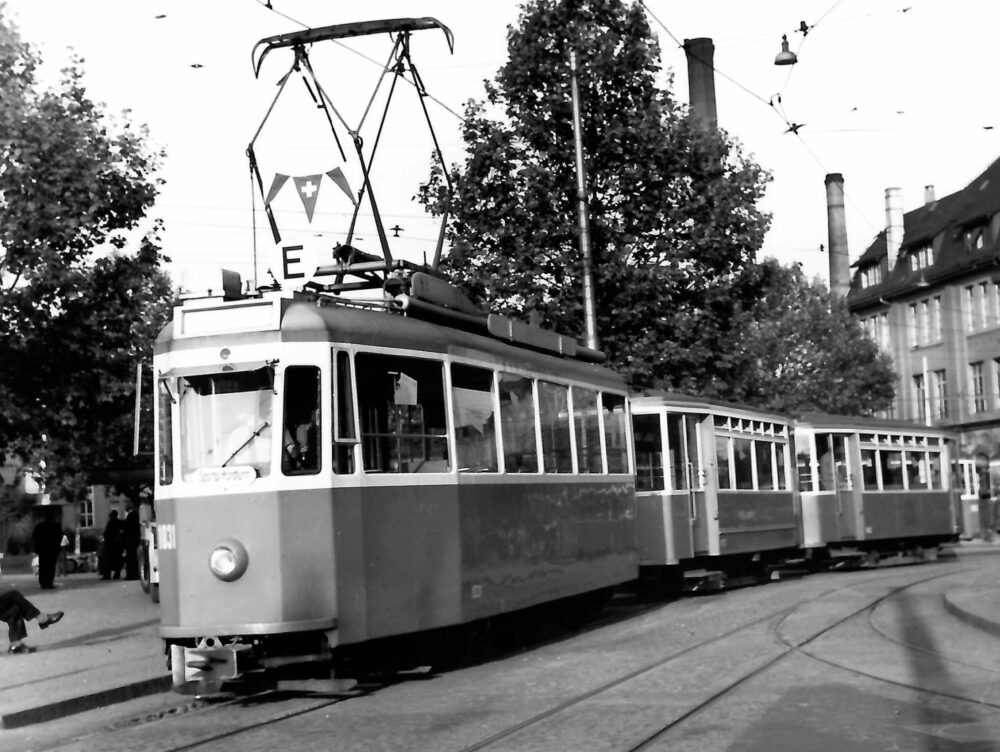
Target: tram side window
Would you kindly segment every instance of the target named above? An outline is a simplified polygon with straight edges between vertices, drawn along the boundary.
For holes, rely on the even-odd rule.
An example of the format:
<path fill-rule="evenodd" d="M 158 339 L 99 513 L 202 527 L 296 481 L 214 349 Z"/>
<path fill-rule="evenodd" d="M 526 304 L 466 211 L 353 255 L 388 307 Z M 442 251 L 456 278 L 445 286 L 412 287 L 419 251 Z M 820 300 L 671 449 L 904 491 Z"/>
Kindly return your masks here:
<path fill-rule="evenodd" d="M 601 395 L 608 468 L 608 473 L 628 473 L 627 435 L 626 426 L 627 418 L 625 396 L 605 392 Z"/>
<path fill-rule="evenodd" d="M 573 473 L 570 421 L 568 402 L 569 386 L 539 381 L 538 386 L 540 422 L 542 441 L 543 471 L 547 473 Z"/>
<path fill-rule="evenodd" d="M 601 440 L 597 402 L 597 393 L 591 390 L 574 387 L 572 391 L 574 421 L 576 436 L 578 473 L 601 473 L 603 469 L 601 450 Z"/>
<path fill-rule="evenodd" d="M 909 489 L 928 489 L 927 456 L 925 452 L 913 452 L 909 451 L 904 453 L 904 458 L 907 477 L 907 484 Z"/>
<path fill-rule="evenodd" d="M 497 448 L 493 390 L 493 371 L 454 363 L 452 367 L 452 395 L 455 419 L 456 451 L 456 462 L 460 472 L 494 472 L 498 470 Z"/>
<path fill-rule="evenodd" d="M 776 488 L 782 490 L 788 490 L 788 485 L 785 470 L 785 445 L 780 443 L 775 443 L 775 453 L 777 472 L 777 483 Z"/>
<path fill-rule="evenodd" d="M 636 491 L 654 491 L 665 490 L 665 484 L 662 449 L 662 440 L 659 415 L 633 415 L 633 425 L 636 456 Z"/>
<path fill-rule="evenodd" d="M 352 368 L 349 353 L 339 350 L 334 357 L 335 385 L 334 403 L 335 409 L 333 457 L 334 471 L 338 474 L 352 474 L 355 466 L 354 453 L 357 442 L 354 414 Z"/>
<path fill-rule="evenodd" d="M 534 389 L 530 378 L 507 373 L 499 373 L 499 389 L 504 459 L 505 471 L 509 473 L 538 473 L 538 464 L 535 425 Z"/>
<path fill-rule="evenodd" d="M 819 491 L 836 491 L 836 471 L 834 451 L 834 437 L 829 434 L 816 434 L 816 447 L 818 459 L 819 483 Z"/>
<path fill-rule="evenodd" d="M 928 487 L 934 489 L 939 489 L 943 488 L 941 453 L 932 451 L 928 455 L 929 480 L 930 482 Z"/>
<path fill-rule="evenodd" d="M 754 442 L 755 455 L 758 479 L 758 488 L 762 490 L 771 490 L 776 489 L 773 468 L 772 449 L 773 443 L 769 441 L 759 439 Z"/>
<path fill-rule="evenodd" d="M 689 486 L 689 477 L 685 460 L 685 439 L 684 426 L 685 420 L 684 416 L 675 414 L 667 414 L 667 470 L 669 477 L 669 489 L 674 490 L 687 490 Z M 694 421 L 690 420 L 689 428 L 694 430 Z M 688 446 L 693 446 L 693 439 Z"/>
<path fill-rule="evenodd" d="M 861 459 L 863 483 L 866 490 L 878 490 L 879 486 L 877 472 L 877 463 L 876 450 L 872 449 L 861 449 Z"/>
<path fill-rule="evenodd" d="M 730 441 L 727 436 L 715 436 L 718 480 L 718 486 L 720 490 L 729 490 L 733 488 L 730 470 Z"/>
<path fill-rule="evenodd" d="M 173 452 L 172 441 L 173 435 L 172 422 L 174 399 L 164 380 L 160 379 L 158 389 L 159 410 L 158 433 L 158 447 L 159 481 L 161 485 L 170 485 L 173 481 Z"/>
<path fill-rule="evenodd" d="M 882 490 L 899 490 L 903 489 L 903 469 L 902 452 L 897 450 L 889 451 L 883 449 L 880 453 L 881 462 L 882 486 Z"/>
<path fill-rule="evenodd" d="M 360 414 L 363 464 L 366 472 L 410 473 L 415 472 L 447 472 L 449 468 L 445 411 L 443 362 L 409 357 L 362 353 L 355 358 L 357 391 Z"/>
<path fill-rule="evenodd" d="M 284 372 L 284 427 L 282 437 L 282 472 L 287 475 L 316 474 L 320 468 L 320 425 L 321 385 L 319 368 L 312 366 L 290 366 Z"/>
<path fill-rule="evenodd" d="M 752 444 L 751 440 L 743 438 L 733 438 L 733 444 L 734 460 L 737 489 L 750 490 L 754 489 L 753 472 L 753 463 Z"/>

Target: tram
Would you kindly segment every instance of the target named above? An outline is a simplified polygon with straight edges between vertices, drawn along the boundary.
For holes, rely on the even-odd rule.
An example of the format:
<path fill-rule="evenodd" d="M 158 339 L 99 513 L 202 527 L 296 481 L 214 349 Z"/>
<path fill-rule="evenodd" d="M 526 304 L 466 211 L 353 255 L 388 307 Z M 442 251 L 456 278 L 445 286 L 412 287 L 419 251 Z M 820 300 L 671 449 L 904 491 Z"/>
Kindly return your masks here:
<path fill-rule="evenodd" d="M 156 343 L 158 479 L 156 487 L 162 635 L 169 647 L 175 686 L 196 689 L 282 665 L 326 660 L 340 646 L 471 622 L 563 598 L 602 591 L 636 577 L 634 488 L 626 388 L 621 378 L 592 361 L 599 358 L 567 338 L 496 316 L 482 317 L 480 333 L 413 316 L 413 310 L 467 320 L 430 300 L 426 290 L 446 283 L 406 269 L 407 292 L 388 305 L 366 305 L 315 294 L 274 292 L 247 299 L 215 299 L 184 302 Z"/>
<path fill-rule="evenodd" d="M 957 437 L 945 430 L 905 422 L 807 413 L 795 425 L 796 468 L 802 506 L 803 544 L 806 549 L 826 549 L 832 557 L 863 557 L 871 561 L 887 555 L 916 557 L 933 556 L 940 543 L 956 541 L 962 528 L 961 500 L 952 469 L 958 468 Z"/>
<path fill-rule="evenodd" d="M 678 588 L 691 592 L 770 577 L 796 558 L 801 541 L 800 509 L 791 467 L 792 421 L 786 416 L 729 403 L 675 393 L 655 392 L 632 398 L 636 468 L 638 543 L 644 583 Z"/>

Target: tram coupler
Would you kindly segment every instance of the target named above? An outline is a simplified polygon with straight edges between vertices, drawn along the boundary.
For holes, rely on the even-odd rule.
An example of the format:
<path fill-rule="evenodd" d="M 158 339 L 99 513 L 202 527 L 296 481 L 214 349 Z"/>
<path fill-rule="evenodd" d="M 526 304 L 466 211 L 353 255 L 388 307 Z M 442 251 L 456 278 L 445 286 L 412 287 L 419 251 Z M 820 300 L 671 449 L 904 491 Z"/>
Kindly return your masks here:
<path fill-rule="evenodd" d="M 194 694 L 203 695 L 220 693 L 224 682 L 235 679 L 240 673 L 239 660 L 250 656 L 251 646 L 240 644 L 224 645 L 215 638 L 204 638 L 194 647 L 179 645 L 170 645 L 170 652 L 173 691 L 183 694 Z"/>

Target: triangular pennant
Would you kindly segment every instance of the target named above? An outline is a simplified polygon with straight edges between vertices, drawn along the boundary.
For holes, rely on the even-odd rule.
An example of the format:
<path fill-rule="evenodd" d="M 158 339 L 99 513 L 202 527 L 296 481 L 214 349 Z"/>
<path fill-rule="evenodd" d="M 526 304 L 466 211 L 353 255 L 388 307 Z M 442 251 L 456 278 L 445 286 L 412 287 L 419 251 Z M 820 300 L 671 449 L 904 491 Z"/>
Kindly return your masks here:
<path fill-rule="evenodd" d="M 347 178 L 339 167 L 327 172 L 326 174 L 348 197 L 355 206 L 357 205 L 356 199 L 349 185 Z"/>
<path fill-rule="evenodd" d="M 319 193 L 321 174 L 298 177 L 293 177 L 293 180 L 306 212 L 308 219 L 311 223 Z"/>
<path fill-rule="evenodd" d="M 265 199 L 265 206 L 268 206 L 274 199 L 287 180 L 289 176 L 276 173 L 272 182 L 271 186 Z"/>

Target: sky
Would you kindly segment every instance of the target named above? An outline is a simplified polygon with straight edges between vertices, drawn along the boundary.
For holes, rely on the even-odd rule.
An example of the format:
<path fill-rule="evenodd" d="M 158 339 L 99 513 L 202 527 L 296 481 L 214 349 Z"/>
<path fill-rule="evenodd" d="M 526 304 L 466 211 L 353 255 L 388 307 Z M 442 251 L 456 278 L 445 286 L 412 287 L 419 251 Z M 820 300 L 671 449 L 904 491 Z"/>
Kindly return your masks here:
<path fill-rule="evenodd" d="M 253 138 L 266 193 L 275 175 L 320 176 L 311 222 L 289 179 L 271 203 L 285 240 L 307 239 L 325 249 L 346 238 L 352 202 L 326 174 L 338 167 L 355 192 L 363 179 L 348 142 L 345 162 L 303 83 L 293 78 L 264 121 L 293 57 L 287 48 L 271 51 L 255 78 L 250 52 L 259 39 L 311 27 L 386 18 L 434 16 L 456 37 L 453 55 L 439 30 L 414 32 L 411 53 L 430 96 L 425 101 L 446 162 L 461 162 L 460 115 L 467 100 L 483 98 L 483 85 L 506 60 L 506 29 L 520 14 L 518 1 L 372 0 L 363 5 L 313 0 L 259 0 L 6 0 L 6 13 L 45 59 L 44 79 L 54 81 L 72 53 L 81 57 L 89 94 L 114 114 L 128 109 L 130 120 L 148 125 L 151 142 L 167 151 L 159 176 L 166 180 L 152 214 L 165 220 L 164 247 L 175 280 L 211 285 L 214 270 L 226 267 L 265 284 L 268 268 L 281 277 L 280 260 L 263 214 L 260 192 L 254 197 L 245 150 Z M 773 218 L 760 255 L 800 264 L 810 276 L 828 280 L 825 175 L 843 174 L 850 259 L 856 261 L 885 224 L 884 189 L 899 186 L 907 212 L 922 205 L 928 184 L 939 198 L 961 189 L 1000 155 L 1000 99 L 992 95 L 995 29 L 1000 28 L 1000 4 L 971 0 L 703 0 L 685 3 L 644 0 L 662 50 L 663 80 L 680 103 L 689 101 L 682 40 L 706 36 L 714 41 L 718 124 L 773 177 L 761 206 Z M 428 174 L 432 147 L 414 88 L 399 84 L 372 169 L 372 182 L 386 226 L 401 228 L 390 240 L 394 256 L 420 261 L 433 254 L 439 226 L 412 198 Z M 346 124 L 374 142 L 387 84 L 372 96 L 392 43 L 382 35 L 314 45 L 309 56 L 318 79 Z M 353 245 L 378 254 L 372 222 L 360 219 Z M 800 61 L 794 66 L 774 66 L 783 33 Z"/>

